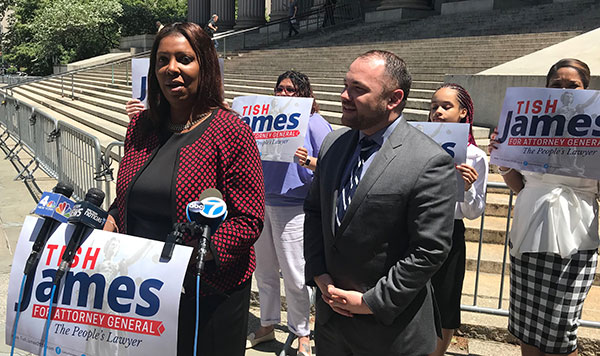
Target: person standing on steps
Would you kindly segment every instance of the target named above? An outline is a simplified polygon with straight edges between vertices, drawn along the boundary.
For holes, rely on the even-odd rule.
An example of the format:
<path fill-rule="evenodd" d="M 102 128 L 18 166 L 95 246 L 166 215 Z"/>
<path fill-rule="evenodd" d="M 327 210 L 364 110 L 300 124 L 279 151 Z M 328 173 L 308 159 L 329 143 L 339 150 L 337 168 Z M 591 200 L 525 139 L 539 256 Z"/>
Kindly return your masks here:
<path fill-rule="evenodd" d="M 218 14 L 213 14 L 207 24 L 205 28 L 205 30 L 209 35 L 212 39 L 213 38 L 218 29 L 218 26 L 216 24 L 219 18 Z M 213 41 L 215 49 L 218 49 L 219 44 L 217 39 L 213 39 Z"/>
<path fill-rule="evenodd" d="M 298 24 L 297 17 L 296 17 L 298 13 L 298 0 L 290 0 L 289 11 L 289 16 L 288 21 L 289 27 L 288 38 L 292 36 L 292 32 L 293 30 L 295 35 L 299 34 L 299 31 L 295 28 Z"/>

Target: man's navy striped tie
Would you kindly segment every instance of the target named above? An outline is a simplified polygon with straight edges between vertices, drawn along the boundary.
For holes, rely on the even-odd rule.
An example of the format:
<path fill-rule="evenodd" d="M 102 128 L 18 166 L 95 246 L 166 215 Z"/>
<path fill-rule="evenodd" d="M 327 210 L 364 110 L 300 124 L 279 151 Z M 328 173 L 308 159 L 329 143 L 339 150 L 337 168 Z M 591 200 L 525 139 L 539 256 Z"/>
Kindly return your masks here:
<path fill-rule="evenodd" d="M 369 138 L 363 137 L 359 142 L 360 148 L 360 152 L 356 163 L 352 169 L 350 176 L 339 195 L 337 202 L 336 221 L 338 228 L 341 224 L 341 222 L 346 211 L 351 202 L 353 196 L 356 190 L 360 180 L 364 164 L 368 159 L 376 150 L 378 148 L 378 144 Z"/>

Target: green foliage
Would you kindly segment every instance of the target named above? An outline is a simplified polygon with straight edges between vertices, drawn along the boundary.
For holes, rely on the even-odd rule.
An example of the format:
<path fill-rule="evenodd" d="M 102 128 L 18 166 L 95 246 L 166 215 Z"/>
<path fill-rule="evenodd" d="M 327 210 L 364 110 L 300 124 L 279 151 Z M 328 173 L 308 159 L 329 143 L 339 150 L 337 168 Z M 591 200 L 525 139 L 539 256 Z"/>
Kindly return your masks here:
<path fill-rule="evenodd" d="M 4 60 L 17 67 L 25 67 L 30 74 L 45 75 L 52 73 L 52 64 L 63 64 L 103 54 L 117 46 L 121 35 L 125 36 L 156 32 L 156 21 L 160 21 L 164 24 L 185 20 L 187 16 L 187 0 L 0 0 L 0 20 L 7 9 L 14 11 L 8 16 L 9 31 L 2 39 Z"/>
<path fill-rule="evenodd" d="M 155 22 L 159 21 L 164 24 L 185 21 L 187 17 L 187 0 L 121 0 L 123 8 L 123 14 L 119 21 L 121 25 L 123 36 L 129 36 L 141 34 L 151 34 L 156 33 L 157 29 Z"/>
<path fill-rule="evenodd" d="M 17 0 L 12 8 L 15 12 L 12 20 L 13 24 L 5 42 L 7 51 L 6 59 L 19 67 L 26 67 L 32 75 L 45 75 L 51 73 L 53 63 L 66 63 L 87 58 L 105 53 L 119 42 L 119 26 L 116 20 L 122 13 L 122 8 L 119 0 Z"/>

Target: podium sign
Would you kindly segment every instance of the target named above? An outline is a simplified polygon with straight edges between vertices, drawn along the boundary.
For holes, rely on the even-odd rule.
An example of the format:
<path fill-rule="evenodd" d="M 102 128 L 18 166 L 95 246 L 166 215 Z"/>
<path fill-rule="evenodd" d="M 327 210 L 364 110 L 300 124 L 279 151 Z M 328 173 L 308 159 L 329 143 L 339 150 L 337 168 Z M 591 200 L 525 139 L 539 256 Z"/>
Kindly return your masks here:
<path fill-rule="evenodd" d="M 85 240 L 75 257 L 70 270 L 63 278 L 56 293 L 51 313 L 52 319 L 49 325 L 48 355 L 170 355 L 177 346 L 177 326 L 179 302 L 183 279 L 192 251 L 190 247 L 177 245 L 169 262 L 160 261 L 160 256 L 164 243 L 126 235 L 94 230 Z M 48 240 L 36 270 L 30 273 L 23 295 L 15 345 L 20 349 L 37 354 L 43 353 L 44 335 L 53 279 L 64 249 L 74 229 L 74 225 L 62 224 Z M 6 334 L 7 343 L 12 342 L 18 300 L 24 265 L 33 245 L 35 233 L 40 230 L 43 220 L 33 217 L 26 217 L 14 257 L 10 278 L 7 305 Z"/>

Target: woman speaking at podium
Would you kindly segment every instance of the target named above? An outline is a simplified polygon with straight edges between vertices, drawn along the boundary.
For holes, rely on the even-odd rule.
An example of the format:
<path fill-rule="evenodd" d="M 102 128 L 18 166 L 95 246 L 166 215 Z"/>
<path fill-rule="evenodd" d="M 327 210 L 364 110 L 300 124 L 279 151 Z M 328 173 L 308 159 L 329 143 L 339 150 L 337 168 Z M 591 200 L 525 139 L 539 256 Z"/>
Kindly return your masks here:
<path fill-rule="evenodd" d="M 247 328 L 251 279 L 255 266 L 253 245 L 260 234 L 263 225 L 264 205 L 263 178 L 260 158 L 251 129 L 224 105 L 221 76 L 216 52 L 211 40 L 198 25 L 191 23 L 179 23 L 167 26 L 157 34 L 150 56 L 148 99 L 149 108 L 134 115 L 127 130 L 124 156 L 120 164 L 117 182 L 117 196 L 110 210 L 110 216 L 105 229 L 163 241 L 171 231 L 174 223 L 186 221 L 186 206 L 208 188 L 216 188 L 221 192 L 228 208 L 228 217 L 215 232 L 209 244 L 210 248 L 201 281 L 200 296 L 200 324 L 198 355 L 244 355 Z M 193 355 L 195 316 L 195 266 L 190 265 L 187 270 L 180 302 L 178 344 L 178 355 Z M 183 238 L 185 245 L 196 246 L 198 237 L 188 235 Z"/>

